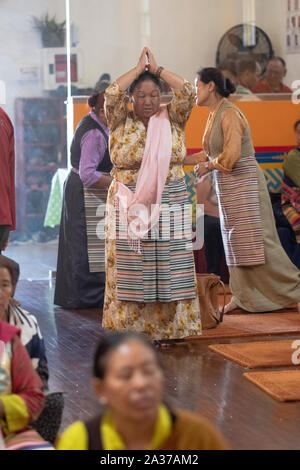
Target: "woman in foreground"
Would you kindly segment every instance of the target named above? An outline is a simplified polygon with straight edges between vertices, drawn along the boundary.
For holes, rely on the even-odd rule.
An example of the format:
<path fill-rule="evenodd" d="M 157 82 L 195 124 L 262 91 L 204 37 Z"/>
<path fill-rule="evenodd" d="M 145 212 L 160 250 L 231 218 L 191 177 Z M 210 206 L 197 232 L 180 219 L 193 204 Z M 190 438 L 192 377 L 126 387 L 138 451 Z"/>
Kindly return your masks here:
<path fill-rule="evenodd" d="M 99 415 L 87 423 L 79 421 L 70 426 L 65 432 L 58 443 L 58 450 L 226 450 L 228 446 L 218 432 L 205 420 L 196 414 L 187 411 L 170 409 L 163 401 L 163 377 L 155 349 L 145 338 L 134 333 L 108 333 L 99 343 L 94 359 L 94 374 L 93 383 L 95 392 L 101 404 L 105 406 L 104 411 Z"/>

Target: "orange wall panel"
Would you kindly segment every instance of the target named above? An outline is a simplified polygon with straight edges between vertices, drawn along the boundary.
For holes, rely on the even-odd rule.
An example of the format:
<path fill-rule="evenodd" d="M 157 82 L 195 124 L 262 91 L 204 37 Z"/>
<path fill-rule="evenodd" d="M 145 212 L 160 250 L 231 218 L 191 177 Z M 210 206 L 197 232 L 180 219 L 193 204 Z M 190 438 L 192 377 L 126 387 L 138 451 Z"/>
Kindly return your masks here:
<path fill-rule="evenodd" d="M 300 118 L 300 105 L 296 105 L 289 101 L 267 101 L 263 102 L 239 102 L 235 103 L 245 115 L 250 125 L 253 141 L 255 147 L 278 147 L 295 146 L 295 135 L 293 127 L 294 123 Z M 204 107 L 199 108 L 195 105 L 186 128 L 186 143 L 188 149 L 197 149 L 202 148 L 202 138 L 209 113 L 208 108 Z M 74 130 L 78 123 L 89 111 L 88 104 L 76 103 L 74 106 Z"/>

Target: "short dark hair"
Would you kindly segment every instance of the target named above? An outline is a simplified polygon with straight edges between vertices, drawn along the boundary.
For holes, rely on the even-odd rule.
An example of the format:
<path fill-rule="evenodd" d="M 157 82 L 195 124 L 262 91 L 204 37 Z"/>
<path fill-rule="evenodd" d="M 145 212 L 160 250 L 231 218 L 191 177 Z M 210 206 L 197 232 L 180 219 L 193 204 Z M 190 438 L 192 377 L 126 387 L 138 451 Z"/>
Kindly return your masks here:
<path fill-rule="evenodd" d="M 160 79 L 155 75 L 148 71 L 145 71 L 136 78 L 129 87 L 128 90 L 128 95 L 132 95 L 137 85 L 145 81 L 152 81 L 160 90 L 161 93 L 162 91 L 162 87 Z"/>
<path fill-rule="evenodd" d="M 298 126 L 300 123 L 300 118 L 299 121 L 298 119 L 294 125 L 294 130 L 296 131 Z"/>
<path fill-rule="evenodd" d="M 10 274 L 11 280 L 12 285 L 15 286 L 15 272 L 12 264 L 8 258 L 0 256 L 0 269 L 3 268 L 7 269 L 8 270 Z"/>
<path fill-rule="evenodd" d="M 235 92 L 236 88 L 232 82 L 228 78 L 224 78 L 221 71 L 215 68 L 205 68 L 197 72 L 201 81 L 206 84 L 212 81 L 215 83 L 216 91 L 219 94 L 224 97 L 228 97 L 231 94 Z"/>
<path fill-rule="evenodd" d="M 268 64 L 271 62 L 276 61 L 280 61 L 284 68 L 286 69 L 286 64 L 285 60 L 281 57 L 279 56 L 275 56 L 271 58 L 268 62 Z"/>
<path fill-rule="evenodd" d="M 247 71 L 249 71 L 255 73 L 257 68 L 257 65 L 255 61 L 251 59 L 246 59 L 248 60 L 242 60 L 238 63 L 237 68 L 238 72 L 238 76 Z"/>
<path fill-rule="evenodd" d="M 131 340 L 137 341 L 144 345 L 150 350 L 152 351 L 154 355 L 158 362 L 156 351 L 154 347 L 148 340 L 145 336 L 132 332 L 109 332 L 104 334 L 98 345 L 94 356 L 93 371 L 93 376 L 96 378 L 103 379 L 106 373 L 107 359 L 108 355 L 113 351 L 123 344 Z"/>

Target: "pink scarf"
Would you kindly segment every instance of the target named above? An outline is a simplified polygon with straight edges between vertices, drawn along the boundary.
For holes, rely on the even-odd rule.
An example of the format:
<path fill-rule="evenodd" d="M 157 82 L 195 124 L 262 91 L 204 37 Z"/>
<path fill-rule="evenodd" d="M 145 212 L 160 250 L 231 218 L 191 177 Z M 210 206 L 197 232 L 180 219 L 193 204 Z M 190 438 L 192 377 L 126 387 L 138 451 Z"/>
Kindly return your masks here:
<path fill-rule="evenodd" d="M 143 158 L 137 181 L 136 188 L 134 193 L 126 186 L 118 181 L 116 185 L 116 200 L 120 215 L 120 221 L 127 229 L 127 239 L 134 250 L 141 253 L 141 239 L 146 235 L 149 230 L 156 225 L 159 219 L 161 200 L 169 169 L 172 147 L 172 136 L 167 107 L 163 105 L 158 112 L 150 118 L 148 126 L 146 142 Z"/>

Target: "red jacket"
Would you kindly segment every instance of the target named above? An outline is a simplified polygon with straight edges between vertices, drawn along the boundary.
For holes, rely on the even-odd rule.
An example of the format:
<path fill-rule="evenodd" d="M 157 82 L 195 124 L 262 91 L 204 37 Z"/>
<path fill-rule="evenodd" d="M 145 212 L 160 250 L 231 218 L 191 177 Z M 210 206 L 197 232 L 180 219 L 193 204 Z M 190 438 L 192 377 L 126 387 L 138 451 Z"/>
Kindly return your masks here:
<path fill-rule="evenodd" d="M 272 93 L 272 92 L 266 80 L 267 79 L 263 79 L 256 83 L 256 85 L 252 88 L 251 92 L 259 94 Z M 279 93 L 292 93 L 292 90 L 288 87 L 282 83 L 281 84 Z"/>
<path fill-rule="evenodd" d="M 45 398 L 42 389 L 42 383 L 40 378 L 33 368 L 31 361 L 26 349 L 22 344 L 20 338 L 20 330 L 17 328 L 5 322 L 0 320 L 0 339 L 4 344 L 11 343 L 12 351 L 11 369 L 12 391 L 12 395 L 18 395 L 25 403 L 28 414 L 28 424 L 29 424 L 37 419 L 43 409 Z"/>
<path fill-rule="evenodd" d="M 11 225 L 11 230 L 15 230 L 16 226 L 15 201 L 15 162 L 14 139 L 14 131 L 13 126 L 8 116 L 0 106 L 0 225 Z"/>

